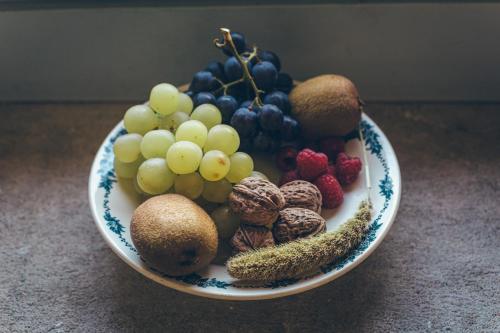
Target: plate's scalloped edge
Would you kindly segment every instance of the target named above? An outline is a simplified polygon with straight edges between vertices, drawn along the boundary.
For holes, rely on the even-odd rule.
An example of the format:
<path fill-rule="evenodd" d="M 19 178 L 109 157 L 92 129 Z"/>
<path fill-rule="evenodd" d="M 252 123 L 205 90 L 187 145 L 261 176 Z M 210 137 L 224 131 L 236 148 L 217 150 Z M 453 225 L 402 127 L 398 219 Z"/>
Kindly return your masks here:
<path fill-rule="evenodd" d="M 103 201 L 103 209 L 104 213 L 102 217 L 106 221 L 106 225 L 110 231 L 117 235 L 118 239 L 131 251 L 137 253 L 137 251 L 133 245 L 125 239 L 123 235 L 125 228 L 117 217 L 113 216 L 109 204 L 109 200 L 114 184 L 118 181 L 114 170 L 113 161 L 113 145 L 118 137 L 127 133 L 125 129 L 121 128 L 117 133 L 109 138 L 104 146 L 104 152 L 100 161 L 99 162 L 99 168 L 96 173 L 100 176 L 98 187 L 104 190 Z"/>
<path fill-rule="evenodd" d="M 348 264 L 353 262 L 368 249 L 377 236 L 377 232 L 383 224 L 379 222 L 388 207 L 393 193 L 393 181 L 389 173 L 390 171 L 388 164 L 382 153 L 383 147 L 380 141 L 380 136 L 369 122 L 363 119 L 360 124 L 364 139 L 366 148 L 369 153 L 376 156 L 383 168 L 384 174 L 384 178 L 379 180 L 379 194 L 384 197 L 384 203 L 381 210 L 377 214 L 360 244 L 345 256 L 331 263 L 320 268 L 318 272 L 301 278 L 277 280 L 263 284 L 249 285 L 239 285 L 235 283 L 212 278 L 203 277 L 196 273 L 179 277 L 173 277 L 149 267 L 149 270 L 162 277 L 185 283 L 185 284 L 202 288 L 213 288 L 226 289 L 230 287 L 241 289 L 252 288 L 265 288 L 276 289 L 290 286 L 300 281 L 308 280 L 319 275 L 341 270 Z M 137 254 L 137 250 L 123 235 L 125 228 L 121 223 L 119 219 L 112 214 L 109 204 L 109 198 L 114 185 L 117 181 L 113 166 L 113 144 L 118 137 L 126 133 L 124 128 L 120 126 L 120 129 L 106 140 L 103 146 L 103 153 L 99 163 L 99 167 L 97 173 L 100 177 L 98 187 L 104 191 L 103 200 L 103 213 L 102 217 L 106 222 L 106 226 L 118 239 L 129 250 Z"/>

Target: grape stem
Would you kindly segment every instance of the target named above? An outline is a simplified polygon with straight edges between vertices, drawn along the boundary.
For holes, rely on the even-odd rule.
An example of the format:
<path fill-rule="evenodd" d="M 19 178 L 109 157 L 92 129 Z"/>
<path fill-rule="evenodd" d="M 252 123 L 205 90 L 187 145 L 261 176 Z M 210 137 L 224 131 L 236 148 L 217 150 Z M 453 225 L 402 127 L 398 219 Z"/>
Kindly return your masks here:
<path fill-rule="evenodd" d="M 214 39 L 214 43 L 217 48 L 222 48 L 228 45 L 235 57 L 241 65 L 243 69 L 243 77 L 237 81 L 231 82 L 223 86 L 225 95 L 228 87 L 235 84 L 245 81 L 249 82 L 255 94 L 255 97 L 252 103 L 258 105 L 256 106 L 262 107 L 263 103 L 260 96 L 263 92 L 262 90 L 259 90 L 248 68 L 248 62 L 255 57 L 257 57 L 258 48 L 254 45 L 252 52 L 248 53 L 248 57 L 244 58 L 239 54 L 235 45 L 232 39 L 230 30 L 226 28 L 220 28 L 223 38 L 222 43 L 219 38 Z"/>
<path fill-rule="evenodd" d="M 223 90 L 224 95 L 227 95 L 227 90 L 232 86 L 237 85 L 237 84 L 245 81 L 245 79 L 243 78 L 241 78 L 235 81 L 225 84 L 220 80 L 216 78 L 215 78 L 221 85 L 221 87 L 215 90 L 215 93 L 220 92 L 218 91 Z"/>

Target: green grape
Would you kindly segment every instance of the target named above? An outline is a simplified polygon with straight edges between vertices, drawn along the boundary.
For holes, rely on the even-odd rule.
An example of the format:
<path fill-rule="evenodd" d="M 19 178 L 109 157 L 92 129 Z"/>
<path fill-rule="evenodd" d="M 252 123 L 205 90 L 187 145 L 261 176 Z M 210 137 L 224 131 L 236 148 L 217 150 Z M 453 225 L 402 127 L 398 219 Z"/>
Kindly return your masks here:
<path fill-rule="evenodd" d="M 266 175 L 261 172 L 257 171 L 252 171 L 251 175 L 249 176 L 259 178 L 264 180 L 268 180 L 269 182 L 269 178 Z"/>
<path fill-rule="evenodd" d="M 240 224 L 240 220 L 237 215 L 233 214 L 228 206 L 224 205 L 219 207 L 212 212 L 211 216 L 217 228 L 218 236 L 222 239 L 226 239 L 230 238 L 234 235 Z"/>
<path fill-rule="evenodd" d="M 202 104 L 195 108 L 191 115 L 191 119 L 198 120 L 202 122 L 209 129 L 218 124 L 221 124 L 222 120 L 221 114 L 218 108 L 211 104 Z"/>
<path fill-rule="evenodd" d="M 177 110 L 178 112 L 182 112 L 188 114 L 186 115 L 190 115 L 193 110 L 193 104 L 192 100 L 187 94 L 183 93 L 179 93 L 179 102 Z"/>
<path fill-rule="evenodd" d="M 243 179 L 250 176 L 252 173 L 254 166 L 253 160 L 248 154 L 241 152 L 237 152 L 230 156 L 230 169 L 226 177 L 230 182 L 235 183 L 239 183 Z"/>
<path fill-rule="evenodd" d="M 158 126 L 158 119 L 156 115 L 153 110 L 149 107 L 145 105 L 135 105 L 127 110 L 124 116 L 124 125 L 128 133 L 137 133 L 143 135 L 149 131 L 152 130 Z"/>
<path fill-rule="evenodd" d="M 204 186 L 204 182 L 202 178 L 196 171 L 195 173 L 180 175 L 176 177 L 174 185 L 176 193 L 183 195 L 191 199 L 195 199 L 199 197 L 203 190 Z"/>
<path fill-rule="evenodd" d="M 135 178 L 138 169 L 144 160 L 143 156 L 139 156 L 139 157 L 136 161 L 129 163 L 124 163 L 120 161 L 116 158 L 114 160 L 114 169 L 117 176 L 121 178 L 130 179 Z"/>
<path fill-rule="evenodd" d="M 168 151 L 166 157 L 169 168 L 177 174 L 187 174 L 195 172 L 198 168 L 203 155 L 200 147 L 194 143 L 187 141 L 178 141 L 171 146 Z"/>
<path fill-rule="evenodd" d="M 210 181 L 215 181 L 219 180 L 223 178 L 228 174 L 230 167 L 230 160 L 227 155 L 220 151 L 216 150 L 211 150 L 206 153 L 203 157 L 200 164 L 199 171 L 203 178 Z"/>
<path fill-rule="evenodd" d="M 154 195 L 147 193 L 140 188 L 137 178 L 139 178 L 136 176 L 132 178 L 134 190 L 140 195 L 141 195 L 143 200 L 146 200 L 154 196 Z"/>
<path fill-rule="evenodd" d="M 175 179 L 175 175 L 168 167 L 164 158 L 153 158 L 145 161 L 139 167 L 137 175 L 137 182 L 141 190 L 149 194 L 154 195 L 163 193 L 170 189 L 173 184 Z"/>
<path fill-rule="evenodd" d="M 132 179 L 134 188 L 137 193 L 141 195 L 149 195 L 143 191 L 138 184 L 137 177 L 137 175 L 133 175 L 135 176 Z"/>
<path fill-rule="evenodd" d="M 236 130 L 230 126 L 226 125 L 216 125 L 209 130 L 204 148 L 205 151 L 215 150 L 219 150 L 223 152 L 229 156 L 238 150 L 240 143 L 240 139 L 238 134 Z"/>
<path fill-rule="evenodd" d="M 207 129 L 205 125 L 201 122 L 197 120 L 190 120 L 183 123 L 178 127 L 175 135 L 177 141 L 188 141 L 192 142 L 196 144 L 201 148 L 204 146 L 207 138 Z"/>
<path fill-rule="evenodd" d="M 168 130 L 172 132 L 173 133 L 175 133 L 178 127 L 183 123 L 189 120 L 189 115 L 183 112 L 178 111 L 167 117 L 163 117 L 160 122 L 160 128 Z"/>
<path fill-rule="evenodd" d="M 148 132 L 143 138 L 140 147 L 142 155 L 147 159 L 155 157 L 165 158 L 167 152 L 170 146 L 175 142 L 175 138 L 173 134 L 167 130 L 160 129 Z"/>
<path fill-rule="evenodd" d="M 151 90 L 149 104 L 152 109 L 160 114 L 165 116 L 169 115 L 173 113 L 177 110 L 179 102 L 179 93 L 176 87 L 170 84 L 162 83 L 157 85 Z"/>
<path fill-rule="evenodd" d="M 131 134 L 126 134 L 119 137 L 116 140 L 113 147 L 115 157 L 119 160 L 124 163 L 130 163 L 136 161 L 140 154 L 140 145 L 142 140 L 142 136 L 136 133 L 129 133 Z"/>
<path fill-rule="evenodd" d="M 218 203 L 222 203 L 226 202 L 228 197 L 232 190 L 232 184 L 225 179 L 223 179 L 214 182 L 210 181 L 205 181 L 204 188 L 202 193 L 202 197 L 206 200 L 210 202 Z"/>

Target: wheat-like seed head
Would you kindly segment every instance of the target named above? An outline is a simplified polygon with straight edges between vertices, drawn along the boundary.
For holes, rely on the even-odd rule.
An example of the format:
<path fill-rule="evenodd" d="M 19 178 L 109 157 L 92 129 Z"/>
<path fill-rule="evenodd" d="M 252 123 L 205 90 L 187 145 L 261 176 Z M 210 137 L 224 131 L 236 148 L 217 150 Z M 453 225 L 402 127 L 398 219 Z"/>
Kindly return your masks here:
<path fill-rule="evenodd" d="M 280 279 L 293 278 L 314 270 L 343 256 L 360 243 L 371 220 L 371 202 L 363 201 L 360 205 L 354 217 L 351 218 L 336 231 L 326 233 L 307 239 L 298 240 L 272 247 L 263 248 L 253 251 L 242 253 L 231 258 L 226 265 L 229 273 L 232 277 L 245 280 L 271 281 Z"/>

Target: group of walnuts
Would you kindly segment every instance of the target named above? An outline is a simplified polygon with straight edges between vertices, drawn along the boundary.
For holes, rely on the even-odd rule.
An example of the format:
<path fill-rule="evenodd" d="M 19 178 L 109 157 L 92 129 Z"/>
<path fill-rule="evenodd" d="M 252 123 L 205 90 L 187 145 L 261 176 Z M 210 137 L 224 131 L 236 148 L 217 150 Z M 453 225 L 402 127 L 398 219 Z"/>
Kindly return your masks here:
<path fill-rule="evenodd" d="M 266 180 L 249 176 L 234 187 L 229 197 L 229 204 L 232 211 L 240 217 L 242 223 L 231 240 L 231 244 L 235 251 L 242 252 L 270 246 L 291 241 L 299 238 L 310 237 L 326 231 L 326 222 L 321 215 L 322 197 L 321 193 L 315 185 L 307 181 L 297 180 L 284 184 L 280 188 Z"/>

